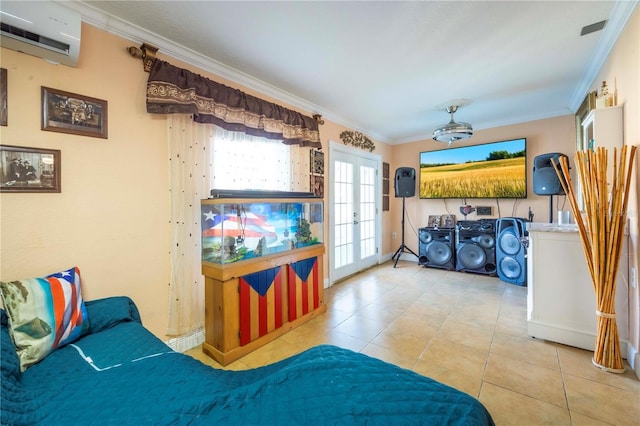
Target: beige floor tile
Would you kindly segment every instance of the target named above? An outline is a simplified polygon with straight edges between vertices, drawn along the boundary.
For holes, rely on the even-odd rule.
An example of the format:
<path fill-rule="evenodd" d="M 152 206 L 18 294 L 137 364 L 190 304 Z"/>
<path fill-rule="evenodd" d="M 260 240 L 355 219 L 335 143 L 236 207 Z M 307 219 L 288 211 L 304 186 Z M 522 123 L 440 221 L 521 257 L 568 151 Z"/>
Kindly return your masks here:
<path fill-rule="evenodd" d="M 528 330 L 528 326 L 526 318 L 513 318 L 506 316 L 501 313 L 498 318 L 494 332 L 509 335 L 516 337 L 529 338 Z"/>
<path fill-rule="evenodd" d="M 468 394 L 478 398 L 482 382 L 482 374 L 472 375 L 459 370 L 453 370 L 440 365 L 429 362 L 424 359 L 419 359 L 412 368 L 415 372 L 446 384 Z"/>
<path fill-rule="evenodd" d="M 501 306 L 500 312 L 500 316 L 506 317 L 523 321 L 527 322 L 526 311 L 526 304 L 514 304 L 508 299 L 503 298 L 503 302 Z"/>
<path fill-rule="evenodd" d="M 378 321 L 382 321 L 388 323 L 390 323 L 401 315 L 406 310 L 397 308 L 380 303 L 373 302 L 359 311 L 357 312 L 358 316 L 367 318 Z"/>
<path fill-rule="evenodd" d="M 476 376 L 481 375 L 485 368 L 487 354 L 483 351 L 479 351 L 459 343 L 453 342 L 437 335 L 432 340 L 429 345 L 420 358 L 426 362 L 441 366 L 449 369 L 463 372 L 472 376 Z"/>
<path fill-rule="evenodd" d="M 340 332 L 335 330 L 332 330 L 320 337 L 316 342 L 316 344 L 327 344 L 337 346 L 357 352 L 359 352 L 367 345 L 368 341 L 360 339 L 354 337 Z"/>
<path fill-rule="evenodd" d="M 611 423 L 603 422 L 581 414 L 579 413 L 570 411 L 571 421 L 572 426 L 609 426 L 613 424 Z"/>
<path fill-rule="evenodd" d="M 456 342 L 477 350 L 483 353 L 488 353 L 493 337 L 493 330 L 487 328 L 471 326 L 467 323 L 462 323 L 457 321 L 457 318 L 450 318 L 445 321 L 438 332 L 438 336 L 454 342 Z"/>
<path fill-rule="evenodd" d="M 281 341 L 295 345 L 307 346 L 311 342 L 317 340 L 321 336 L 329 331 L 332 327 L 327 327 L 327 324 L 321 321 L 317 321 L 314 319 L 299 326 L 279 337 Z"/>
<path fill-rule="evenodd" d="M 519 393 L 557 406 L 562 408 L 567 409 L 567 403 L 565 397 L 562 376 L 560 370 L 553 370 L 531 364 L 512 358 L 490 353 L 486 370 L 484 376 L 484 381 Z"/>
<path fill-rule="evenodd" d="M 512 336 L 496 332 L 491 347 L 491 352 L 505 357 L 518 360 L 550 369 L 556 370 L 560 369 L 556 345 L 542 340 L 538 340 L 531 338 L 525 338 Z"/>
<path fill-rule="evenodd" d="M 493 332 L 497 322 L 497 313 L 494 314 L 486 313 L 480 310 L 469 310 L 456 307 L 449 316 L 449 319 L 453 319 L 459 322 L 475 327 L 481 327 Z"/>
<path fill-rule="evenodd" d="M 388 326 L 387 322 L 360 316 L 355 314 L 335 327 L 334 330 L 364 340 L 369 341 L 374 338 L 383 330 Z"/>
<path fill-rule="evenodd" d="M 288 343 L 282 340 L 276 340 L 261 347 L 241 358 L 240 360 L 251 368 L 254 368 L 274 363 L 301 352 L 304 349 L 296 345 Z"/>
<path fill-rule="evenodd" d="M 538 400 L 510 390 L 484 382 L 481 389 L 479 399 L 485 406 L 492 416 L 496 426 L 568 426 L 572 424 L 568 410 L 540 400 Z"/>
<path fill-rule="evenodd" d="M 429 342 L 425 337 L 411 334 L 400 333 L 386 330 L 382 332 L 371 341 L 371 344 L 391 350 L 395 352 L 400 353 L 407 357 L 411 358 L 414 362 L 424 351 Z"/>
<path fill-rule="evenodd" d="M 623 390 L 619 388 L 571 375 L 565 373 L 564 380 L 570 410 L 601 421 L 619 425 L 638 426 L 640 419 L 640 393 Z"/>
<path fill-rule="evenodd" d="M 408 354 L 401 348 L 395 348 L 391 349 L 383 347 L 373 343 L 369 343 L 361 352 L 362 353 L 375 358 L 388 362 L 406 369 L 411 369 L 414 365 L 417 359 L 413 354 Z"/>
<path fill-rule="evenodd" d="M 561 367 L 564 373 L 584 378 L 640 394 L 640 382 L 628 364 L 626 363 L 626 369 L 624 374 L 620 374 L 610 373 L 596 367 L 592 364 L 593 352 L 558 344 L 558 351 Z"/>

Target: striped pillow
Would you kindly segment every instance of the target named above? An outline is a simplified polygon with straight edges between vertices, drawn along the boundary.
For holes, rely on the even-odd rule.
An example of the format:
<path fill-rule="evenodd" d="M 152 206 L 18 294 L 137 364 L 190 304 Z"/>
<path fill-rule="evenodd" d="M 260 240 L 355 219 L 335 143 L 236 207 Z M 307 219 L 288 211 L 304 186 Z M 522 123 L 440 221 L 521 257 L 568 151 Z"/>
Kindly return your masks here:
<path fill-rule="evenodd" d="M 8 282 L 0 282 L 0 290 L 9 318 L 10 331 L 17 350 L 22 371 L 41 360 L 57 348 L 72 342 L 89 331 L 89 324 L 87 312 L 81 293 L 81 282 L 79 269 L 75 267 L 68 270 L 56 273 L 43 278 L 34 278 Z"/>

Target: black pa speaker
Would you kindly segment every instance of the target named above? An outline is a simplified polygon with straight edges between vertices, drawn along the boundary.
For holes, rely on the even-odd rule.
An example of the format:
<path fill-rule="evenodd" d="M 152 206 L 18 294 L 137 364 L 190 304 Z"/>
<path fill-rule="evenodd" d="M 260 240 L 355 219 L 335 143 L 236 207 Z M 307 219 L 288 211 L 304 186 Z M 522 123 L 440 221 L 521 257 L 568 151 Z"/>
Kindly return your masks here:
<path fill-rule="evenodd" d="M 413 197 L 415 194 L 415 188 L 416 174 L 415 169 L 408 167 L 402 167 L 397 169 L 396 168 L 395 177 L 395 186 L 394 184 L 396 198 L 403 197 Z"/>
<path fill-rule="evenodd" d="M 527 234 L 525 220 L 518 218 L 508 218 L 498 218 L 496 225 L 497 232 L 496 259 L 498 276 L 502 281 L 523 286 L 526 286 L 527 274 L 527 247 L 526 242 Z"/>
<path fill-rule="evenodd" d="M 455 269 L 454 249 L 455 239 L 455 233 L 454 229 L 449 229 L 433 227 L 419 228 L 419 254 L 418 263 L 426 267 L 438 268 L 450 270 Z"/>
<path fill-rule="evenodd" d="M 565 154 L 559 153 L 550 153 L 540 155 L 534 158 L 533 163 L 533 190 L 536 195 L 563 195 L 564 191 L 560 180 L 552 164 L 552 160 L 559 166 L 561 157 L 569 158 Z"/>
<path fill-rule="evenodd" d="M 456 230 L 456 271 L 469 272 L 488 275 L 496 275 L 495 234 L 495 219 L 482 219 L 477 221 L 459 221 Z"/>

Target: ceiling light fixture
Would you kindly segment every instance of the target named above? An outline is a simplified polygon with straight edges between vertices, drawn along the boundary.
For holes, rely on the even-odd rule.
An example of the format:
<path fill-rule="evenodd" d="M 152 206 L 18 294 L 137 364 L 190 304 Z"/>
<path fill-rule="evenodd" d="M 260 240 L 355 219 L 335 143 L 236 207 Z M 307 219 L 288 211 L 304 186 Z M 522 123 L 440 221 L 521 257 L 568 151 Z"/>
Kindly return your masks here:
<path fill-rule="evenodd" d="M 470 138 L 473 134 L 473 127 L 468 123 L 454 121 L 454 114 L 461 105 L 457 105 L 451 105 L 446 108 L 446 110 L 451 116 L 450 122 L 444 125 L 437 127 L 433 132 L 433 139 L 440 142 L 446 142 L 450 145 L 454 141 L 462 140 Z"/>

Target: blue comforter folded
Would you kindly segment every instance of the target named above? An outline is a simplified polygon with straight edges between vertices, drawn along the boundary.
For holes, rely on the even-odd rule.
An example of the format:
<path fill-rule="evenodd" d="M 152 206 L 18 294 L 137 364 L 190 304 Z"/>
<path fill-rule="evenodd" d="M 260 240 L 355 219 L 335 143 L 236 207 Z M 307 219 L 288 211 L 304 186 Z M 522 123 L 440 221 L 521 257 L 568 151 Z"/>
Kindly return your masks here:
<path fill-rule="evenodd" d="M 192 358 L 173 351 L 143 327 L 132 300 L 122 297 L 87 302 L 92 329 L 90 334 L 56 351 L 22 374 L 7 328 L 7 317 L 2 311 L 2 364 L 1 423 L 9 425 L 90 425 L 113 425 L 286 424 L 354 424 L 493 425 L 492 419 L 484 407 L 473 397 L 413 372 L 358 353 L 332 346 L 318 346 L 274 364 L 247 371 L 228 371 L 211 368 Z"/>

